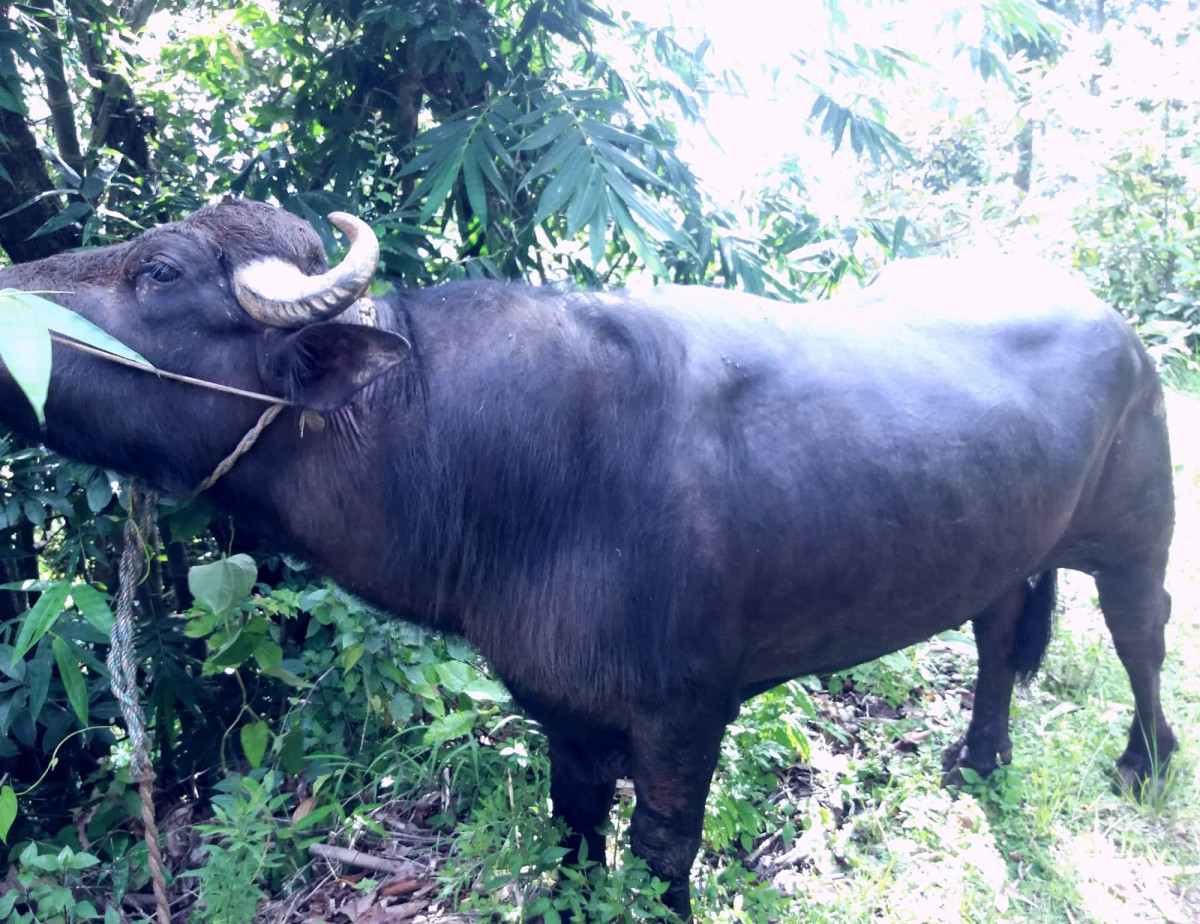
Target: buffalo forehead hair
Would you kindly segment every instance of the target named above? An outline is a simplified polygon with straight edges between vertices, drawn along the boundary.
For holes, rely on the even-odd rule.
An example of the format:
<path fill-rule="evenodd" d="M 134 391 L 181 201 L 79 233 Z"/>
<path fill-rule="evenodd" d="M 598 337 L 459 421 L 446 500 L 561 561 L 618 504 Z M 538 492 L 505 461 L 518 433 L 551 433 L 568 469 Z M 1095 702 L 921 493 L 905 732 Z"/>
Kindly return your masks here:
<path fill-rule="evenodd" d="M 218 244 L 232 265 L 237 266 L 260 258 L 273 257 L 289 260 L 307 272 L 324 272 L 328 267 L 320 238 L 307 222 L 280 208 L 252 200 L 228 198 L 201 209 L 184 220 L 180 225 L 210 237 Z"/>

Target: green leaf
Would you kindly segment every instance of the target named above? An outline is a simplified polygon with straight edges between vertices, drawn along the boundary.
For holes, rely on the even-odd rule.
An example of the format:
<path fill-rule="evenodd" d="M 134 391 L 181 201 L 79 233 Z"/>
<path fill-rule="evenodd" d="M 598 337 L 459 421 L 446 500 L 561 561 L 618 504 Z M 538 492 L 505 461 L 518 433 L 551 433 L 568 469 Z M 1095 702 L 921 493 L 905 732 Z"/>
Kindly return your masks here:
<path fill-rule="evenodd" d="M 474 710 L 459 712 L 454 712 L 437 719 L 427 728 L 424 738 L 424 745 L 434 745 L 467 735 L 473 727 L 477 714 Z"/>
<path fill-rule="evenodd" d="M 10 301 L 32 310 L 48 329 L 86 344 L 126 358 L 152 369 L 153 365 L 140 355 L 85 318 L 37 294 L 7 288 L 0 290 L 0 314 L 3 314 L 4 305 Z"/>
<path fill-rule="evenodd" d="M 69 861 L 68 866 L 71 869 L 80 870 L 90 868 L 100 863 L 100 860 L 95 856 L 86 852 L 81 851 L 73 854 Z"/>
<path fill-rule="evenodd" d="M 283 658 L 282 648 L 275 642 L 268 638 L 264 638 L 258 645 L 254 652 L 254 656 L 260 667 L 265 671 L 280 666 Z"/>
<path fill-rule="evenodd" d="M 0 841 L 7 843 L 7 835 L 17 815 L 18 807 L 17 799 L 14 791 L 9 785 L 0 786 Z"/>
<path fill-rule="evenodd" d="M 522 151 L 535 149 L 544 146 L 556 138 L 567 128 L 571 125 L 574 120 L 570 114 L 560 114 L 552 117 L 549 121 L 522 140 L 515 146 L 514 150 Z"/>
<path fill-rule="evenodd" d="M 496 681 L 480 677 L 473 680 L 464 687 L 462 692 L 473 700 L 486 702 L 505 703 L 511 700 L 510 694 L 502 684 Z"/>
<path fill-rule="evenodd" d="M 188 585 L 195 599 L 215 613 L 223 614 L 250 595 L 257 580 L 257 568 L 253 558 L 245 554 L 238 554 L 207 565 L 192 566 L 188 574 Z"/>
<path fill-rule="evenodd" d="M 81 583 L 71 586 L 71 596 L 75 605 L 88 623 L 98 631 L 105 635 L 110 635 L 114 624 L 114 616 L 104 595 L 99 591 L 90 585 Z"/>
<path fill-rule="evenodd" d="M 460 661 L 449 661 L 436 664 L 435 670 L 442 685 L 445 689 L 454 694 L 461 693 L 473 679 L 477 677 L 475 670 L 469 665 Z"/>
<path fill-rule="evenodd" d="M 87 726 L 89 710 L 86 684 L 76 655 L 72 646 L 60 637 L 55 637 L 52 643 L 53 654 L 71 707 L 81 725 Z"/>
<path fill-rule="evenodd" d="M 295 674 L 280 666 L 274 666 L 263 670 L 263 673 L 281 681 L 289 686 L 296 688 L 312 687 L 312 684 Z"/>
<path fill-rule="evenodd" d="M 567 215 L 567 232 L 569 237 L 575 237 L 588 222 L 589 216 L 593 215 L 604 194 L 604 178 L 602 170 L 593 164 L 590 174 L 582 190 L 576 193 L 571 200 Z"/>
<path fill-rule="evenodd" d="M 256 769 L 261 765 L 270 735 L 268 727 L 265 722 L 260 721 L 255 723 L 242 726 L 239 735 L 243 750 L 251 766 Z"/>
<path fill-rule="evenodd" d="M 603 261 L 607 251 L 609 210 L 607 200 L 603 198 L 598 204 L 589 224 L 589 246 L 593 267 L 598 268 Z"/>
<path fill-rule="evenodd" d="M 298 722 L 283 736 L 280 751 L 280 762 L 285 772 L 293 775 L 299 773 L 303 768 L 304 751 L 303 746 L 303 734 L 301 726 Z"/>
<path fill-rule="evenodd" d="M 36 722 L 41 712 L 48 694 L 53 662 L 52 654 L 49 648 L 44 646 L 39 646 L 36 655 L 27 663 L 26 678 L 26 683 L 28 690 L 28 706 L 30 718 Z"/>
<path fill-rule="evenodd" d="M 463 162 L 463 177 L 467 195 L 467 200 L 481 227 L 486 229 L 488 216 L 487 196 L 483 183 L 483 179 L 477 156 L 487 156 L 480 147 L 477 151 L 473 145 L 469 150 Z"/>
<path fill-rule="evenodd" d="M 22 302 L 10 299 L 0 300 L 0 358 L 32 407 L 40 425 L 45 425 L 45 405 L 48 394 L 52 357 L 50 334 L 46 326 L 33 309 Z"/>
<path fill-rule="evenodd" d="M 92 513 L 98 514 L 108 505 L 114 495 L 113 487 L 105 472 L 100 469 L 94 476 L 88 485 L 86 496 L 88 506 Z"/>
<path fill-rule="evenodd" d="M 267 631 L 269 624 L 261 614 L 256 614 L 214 653 L 210 655 L 206 662 L 206 669 L 228 667 L 235 667 L 241 664 L 256 651 Z"/>
<path fill-rule="evenodd" d="M 591 156 L 585 148 L 580 148 L 576 154 L 571 157 L 545 188 L 541 195 L 534 223 L 539 224 L 551 215 L 559 211 L 572 195 L 586 192 L 580 188 L 580 181 L 591 164 Z"/>
<path fill-rule="evenodd" d="M 66 600 L 71 592 L 71 586 L 65 582 L 57 582 L 45 591 L 39 598 L 37 602 L 22 619 L 12 656 L 14 662 L 22 658 L 52 627 L 64 609 Z"/>

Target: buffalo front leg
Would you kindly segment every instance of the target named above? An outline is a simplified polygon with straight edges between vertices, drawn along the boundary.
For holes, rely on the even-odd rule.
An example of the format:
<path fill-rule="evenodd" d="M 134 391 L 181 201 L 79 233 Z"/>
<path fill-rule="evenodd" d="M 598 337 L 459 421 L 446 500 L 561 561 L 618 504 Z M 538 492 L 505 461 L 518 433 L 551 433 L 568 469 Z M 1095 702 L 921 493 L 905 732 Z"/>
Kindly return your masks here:
<path fill-rule="evenodd" d="M 1018 622 L 1024 611 L 1029 590 L 1023 581 L 980 613 L 972 620 L 978 655 L 978 669 L 971 720 L 966 734 L 945 753 L 943 760 L 943 785 L 955 785 L 962 782 L 961 768 L 966 767 L 986 777 L 997 767 L 997 756 L 1006 764 L 1011 761 L 1012 747 L 1009 732 L 1010 708 L 1016 673 L 1011 661 Z"/>
<path fill-rule="evenodd" d="M 652 873 L 669 884 L 662 902 L 684 920 L 690 920 L 689 872 L 701 843 L 705 801 L 716 764 L 724 726 L 723 721 L 704 721 L 705 712 L 698 702 L 673 710 L 664 710 L 664 716 L 644 716 L 636 722 L 632 732 L 633 771 L 636 799 L 630 827 L 631 850 L 647 862 Z M 674 712 L 675 722 L 668 717 Z"/>
<path fill-rule="evenodd" d="M 551 764 L 551 797 L 555 816 L 562 818 L 570 829 L 562 845 L 569 850 L 564 862 L 577 866 L 583 859 L 582 849 L 586 844 L 586 859 L 604 866 L 606 859 L 606 838 L 600 829 L 607 822 L 612 805 L 618 771 L 613 768 L 614 758 L 603 752 L 572 746 L 556 745 L 552 739 L 550 748 Z"/>
<path fill-rule="evenodd" d="M 1116 764 L 1122 785 L 1138 795 L 1146 784 L 1161 786 L 1169 759 L 1177 741 L 1164 715 L 1160 694 L 1160 674 L 1165 654 L 1164 630 L 1170 614 L 1171 600 L 1163 585 L 1163 567 L 1137 569 L 1123 568 L 1104 569 L 1096 575 L 1101 610 L 1112 635 L 1117 653 L 1128 675 L 1135 703 L 1135 713 L 1126 749 Z"/>

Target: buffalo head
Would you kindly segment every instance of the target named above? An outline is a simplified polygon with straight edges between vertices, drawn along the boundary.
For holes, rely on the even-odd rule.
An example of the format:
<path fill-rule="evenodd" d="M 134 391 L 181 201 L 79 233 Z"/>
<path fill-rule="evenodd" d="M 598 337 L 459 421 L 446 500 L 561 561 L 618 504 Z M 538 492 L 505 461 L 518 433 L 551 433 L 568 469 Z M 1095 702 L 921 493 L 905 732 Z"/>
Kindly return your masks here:
<path fill-rule="evenodd" d="M 60 256 L 0 270 L 0 286 L 44 292 L 144 355 L 157 368 L 290 400 L 300 406 L 328 413 L 345 407 L 362 388 L 405 358 L 408 343 L 395 334 L 331 320 L 344 314 L 355 320 L 355 302 L 367 291 L 379 256 L 377 240 L 364 222 L 339 212 L 330 218 L 352 241 L 343 263 L 330 270 L 319 238 L 307 223 L 280 209 L 251 201 L 226 199 L 181 221 L 151 229 L 129 243 Z M 262 409 L 253 402 L 146 375 L 56 346 L 45 437 L 52 446 L 87 460 L 144 474 L 166 489 L 181 490 L 195 484 L 229 450 Z M 10 408 L 4 422 L 33 435 L 37 427 L 7 374 L 0 367 L 0 400 Z M 119 430 L 121 440 L 100 438 Z"/>

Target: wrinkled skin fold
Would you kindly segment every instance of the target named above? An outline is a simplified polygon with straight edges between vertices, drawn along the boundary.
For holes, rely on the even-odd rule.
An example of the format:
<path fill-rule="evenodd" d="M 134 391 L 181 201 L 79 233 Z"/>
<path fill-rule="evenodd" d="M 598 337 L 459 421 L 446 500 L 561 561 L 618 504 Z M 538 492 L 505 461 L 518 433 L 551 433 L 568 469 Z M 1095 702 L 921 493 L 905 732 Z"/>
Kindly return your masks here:
<path fill-rule="evenodd" d="M 361 596 L 403 618 L 464 636 L 483 653 L 550 739 L 554 808 L 597 859 L 617 777 L 632 776 L 637 791 L 631 845 L 669 885 L 668 904 L 688 916 L 688 872 L 700 842 L 704 803 L 724 727 L 745 699 L 793 676 L 848 667 L 973 620 L 980 649 L 974 717 L 946 764 L 987 773 L 1011 753 L 1007 718 L 1015 674 L 1034 670 L 1048 639 L 1055 569 L 1071 568 L 1095 574 L 1105 619 L 1134 691 L 1136 713 L 1118 770 L 1131 785 L 1161 774 L 1176 743 L 1158 699 L 1169 600 L 1162 583 L 1173 522 L 1173 495 L 1161 390 L 1150 361 L 1127 324 L 1073 281 L 1037 264 L 928 260 L 893 266 L 868 290 L 814 306 L 788 306 L 730 292 L 664 287 L 649 295 L 566 293 L 482 281 L 395 293 L 376 300 L 377 328 L 356 324 L 355 310 L 288 330 L 262 324 L 239 305 L 233 280 L 239 268 L 261 259 L 285 260 L 310 277 L 328 271 L 315 233 L 292 215 L 256 203 L 228 201 L 119 246 L 0 271 L 0 286 L 72 292 L 58 298 L 164 368 L 292 399 L 330 414 L 328 427 L 299 435 L 298 410 L 288 410 L 212 493 L 215 500 Z M 257 405 L 142 375 L 56 348 L 45 442 L 68 455 L 141 475 L 168 492 L 197 484 L 255 421 Z M 0 371 L 0 423 L 36 436 L 36 423 L 10 378 Z"/>

